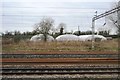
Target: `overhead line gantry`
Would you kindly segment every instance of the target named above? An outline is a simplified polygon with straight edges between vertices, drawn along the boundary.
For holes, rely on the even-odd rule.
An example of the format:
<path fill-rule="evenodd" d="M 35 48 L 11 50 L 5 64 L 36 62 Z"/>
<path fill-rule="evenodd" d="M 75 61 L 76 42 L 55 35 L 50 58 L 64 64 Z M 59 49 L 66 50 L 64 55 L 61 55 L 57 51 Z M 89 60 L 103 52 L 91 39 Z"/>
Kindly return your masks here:
<path fill-rule="evenodd" d="M 94 45 L 95 39 L 94 37 L 95 33 L 95 20 L 97 20 L 104 17 L 114 13 L 120 11 L 120 6 L 117 7 L 111 10 L 105 12 L 99 15 L 95 15 L 92 19 L 92 49 L 94 49 Z"/>

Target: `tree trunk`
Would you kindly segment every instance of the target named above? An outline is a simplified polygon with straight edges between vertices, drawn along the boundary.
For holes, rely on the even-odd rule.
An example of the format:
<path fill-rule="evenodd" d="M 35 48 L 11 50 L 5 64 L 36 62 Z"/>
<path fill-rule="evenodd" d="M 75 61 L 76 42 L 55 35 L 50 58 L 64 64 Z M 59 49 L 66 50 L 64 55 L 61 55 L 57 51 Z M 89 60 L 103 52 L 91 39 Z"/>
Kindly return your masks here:
<path fill-rule="evenodd" d="M 47 42 L 47 34 L 44 34 L 44 42 Z"/>

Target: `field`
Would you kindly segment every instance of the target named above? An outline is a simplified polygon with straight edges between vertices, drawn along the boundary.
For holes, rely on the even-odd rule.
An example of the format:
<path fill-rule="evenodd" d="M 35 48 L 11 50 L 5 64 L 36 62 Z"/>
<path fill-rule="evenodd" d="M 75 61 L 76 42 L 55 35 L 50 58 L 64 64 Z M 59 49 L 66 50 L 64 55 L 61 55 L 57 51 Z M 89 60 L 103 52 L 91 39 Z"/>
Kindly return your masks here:
<path fill-rule="evenodd" d="M 5 41 L 2 41 L 2 52 L 5 53 L 42 53 L 46 52 L 44 53 L 49 52 L 49 53 L 52 52 L 50 53 L 54 52 L 52 53 L 56 52 L 60 53 L 61 52 L 77 52 L 84 51 L 86 52 L 93 51 L 91 48 L 91 43 L 90 41 L 84 42 L 79 41 L 75 42 L 74 41 L 66 42 L 55 42 L 57 41 L 51 42 L 35 42 L 25 41 L 21 41 L 18 43 L 9 42 Z M 102 52 L 105 51 L 114 52 L 118 51 L 118 41 L 117 39 L 113 39 L 113 40 L 104 41 L 100 42 L 95 42 L 95 46 L 94 51 L 102 51 Z"/>
<path fill-rule="evenodd" d="M 112 80 L 113 78 L 117 79 L 118 69 L 118 40 L 116 39 L 112 39 L 114 40 L 110 40 L 101 42 L 95 42 L 95 47 L 93 51 L 91 48 L 91 42 L 82 42 L 78 41 L 76 42 L 72 41 L 68 42 L 55 42 L 57 41 L 51 42 L 38 42 L 22 41 L 18 42 L 20 43 L 15 43 L 11 41 L 3 40 L 2 43 L 2 67 L 2 78 L 5 79 L 9 79 L 9 78 L 13 80 L 20 78 L 20 79 L 25 80 L 28 78 L 28 80 L 40 79 L 43 80 L 60 80 L 77 78 L 74 80 L 80 80 L 78 79 L 87 80 L 94 80 L 95 78 L 100 79 L 107 78 Z"/>

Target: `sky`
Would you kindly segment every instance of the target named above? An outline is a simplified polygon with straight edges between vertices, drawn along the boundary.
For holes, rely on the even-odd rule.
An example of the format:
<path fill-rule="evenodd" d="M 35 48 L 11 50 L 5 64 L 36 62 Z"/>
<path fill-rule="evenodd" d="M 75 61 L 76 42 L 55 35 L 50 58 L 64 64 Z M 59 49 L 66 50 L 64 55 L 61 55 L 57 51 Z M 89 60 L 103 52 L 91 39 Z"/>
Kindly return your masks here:
<path fill-rule="evenodd" d="M 118 1 L 116 0 L 5 0 L 3 1 L 4 0 L 0 1 L 0 26 L 2 26 L 0 30 L 0 32 L 11 31 L 19 30 L 19 31 L 23 32 L 28 31 L 32 31 L 34 30 L 34 26 L 35 24 L 40 22 L 43 17 L 50 17 L 55 20 L 54 27 L 57 28 L 60 23 L 64 23 L 66 24 L 66 28 L 65 31 L 73 32 L 78 30 L 78 26 L 79 26 L 81 31 L 84 31 L 91 30 L 92 24 L 92 19 L 95 14 L 96 10 L 98 15 L 105 12 L 106 11 L 110 10 L 112 7 L 112 3 Z M 105 22 L 105 18 L 103 18 L 97 21 L 96 22 L 95 28 L 96 30 L 104 26 L 102 26 Z"/>

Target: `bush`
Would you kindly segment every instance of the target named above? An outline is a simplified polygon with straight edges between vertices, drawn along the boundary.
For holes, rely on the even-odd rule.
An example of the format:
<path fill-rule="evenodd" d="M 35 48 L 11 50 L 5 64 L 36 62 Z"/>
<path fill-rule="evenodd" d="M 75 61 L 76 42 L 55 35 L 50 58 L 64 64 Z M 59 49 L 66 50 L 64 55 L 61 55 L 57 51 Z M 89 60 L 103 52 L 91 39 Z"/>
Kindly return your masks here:
<path fill-rule="evenodd" d="M 18 35 L 19 36 L 14 36 L 13 39 L 15 43 L 19 43 L 21 39 L 22 38 Z"/>

